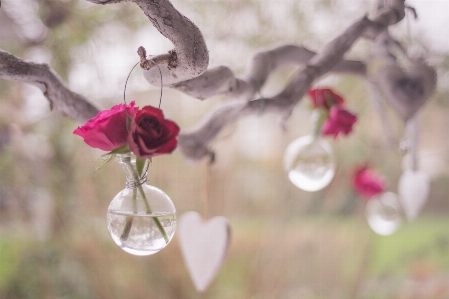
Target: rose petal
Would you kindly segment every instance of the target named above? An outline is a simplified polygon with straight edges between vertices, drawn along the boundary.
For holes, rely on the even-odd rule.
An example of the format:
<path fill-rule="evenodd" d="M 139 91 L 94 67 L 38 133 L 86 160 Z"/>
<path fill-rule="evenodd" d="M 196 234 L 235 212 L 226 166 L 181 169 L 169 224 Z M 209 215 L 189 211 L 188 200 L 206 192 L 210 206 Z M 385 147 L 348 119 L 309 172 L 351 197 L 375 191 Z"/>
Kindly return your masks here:
<path fill-rule="evenodd" d="M 176 137 L 178 136 L 180 130 L 177 124 L 170 120 L 165 119 L 161 109 L 149 106 L 147 106 L 136 112 L 135 118 L 131 124 L 130 128 L 130 132 L 128 136 L 128 143 L 130 150 L 140 157 L 145 158 L 150 158 L 154 156 L 173 152 L 177 145 Z"/>
<path fill-rule="evenodd" d="M 353 180 L 353 186 L 357 193 L 362 197 L 366 199 L 370 199 L 374 196 L 384 192 L 385 188 L 385 180 L 384 178 L 365 166 L 356 171 Z"/>
<path fill-rule="evenodd" d="M 327 88 L 322 88 L 318 89 L 315 89 L 309 90 L 308 94 L 311 98 L 312 102 L 314 108 L 322 108 L 329 109 L 334 105 L 338 104 L 342 104 L 344 103 L 344 99 L 340 96 L 333 92 L 331 89 Z"/>
<path fill-rule="evenodd" d="M 132 102 L 128 105 L 124 104 L 119 104 L 114 106 L 110 109 L 101 111 L 93 118 L 87 121 L 86 124 L 74 130 L 73 134 L 82 137 L 87 144 L 92 147 L 101 149 L 106 151 L 110 151 L 125 144 L 126 144 L 128 136 L 126 125 L 127 119 L 127 115 L 133 116 L 137 108 L 134 107 L 134 102 Z"/>

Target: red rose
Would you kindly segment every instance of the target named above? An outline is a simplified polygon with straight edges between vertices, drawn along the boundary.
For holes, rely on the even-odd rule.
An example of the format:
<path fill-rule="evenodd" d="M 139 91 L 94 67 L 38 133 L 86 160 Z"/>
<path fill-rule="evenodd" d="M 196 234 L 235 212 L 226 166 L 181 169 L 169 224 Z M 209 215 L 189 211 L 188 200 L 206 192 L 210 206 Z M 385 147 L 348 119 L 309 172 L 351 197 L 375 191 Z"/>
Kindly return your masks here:
<path fill-rule="evenodd" d="M 136 112 L 135 116 L 130 126 L 130 131 L 128 137 L 128 144 L 131 151 L 139 157 L 144 158 L 150 158 L 161 154 L 170 153 L 176 148 L 177 144 L 176 138 L 180 130 L 177 124 L 171 120 L 165 119 L 162 110 L 150 106 L 146 106 Z"/>
<path fill-rule="evenodd" d="M 330 109 L 333 105 L 338 104 L 342 104 L 344 103 L 344 99 L 338 95 L 334 93 L 331 89 L 326 88 L 324 89 L 315 89 L 309 90 L 308 94 L 311 98 L 313 107 L 316 108 L 323 108 Z"/>
<path fill-rule="evenodd" d="M 132 102 L 128 105 L 124 104 L 115 105 L 109 110 L 105 110 L 100 112 L 93 118 L 87 121 L 86 124 L 76 129 L 73 134 L 81 136 L 88 145 L 92 147 L 107 151 L 110 151 L 123 145 L 126 144 L 128 135 L 126 124 L 127 115 L 133 117 L 137 109 L 134 106 L 134 102 Z"/>
<path fill-rule="evenodd" d="M 357 193 L 362 197 L 366 199 L 370 199 L 370 198 L 383 192 L 385 188 L 385 179 L 366 166 L 365 166 L 356 170 L 353 180 L 353 186 Z"/>
<path fill-rule="evenodd" d="M 323 135 L 334 135 L 335 139 L 339 133 L 348 134 L 352 131 L 352 127 L 358 117 L 347 110 L 341 105 L 335 105 L 331 107 L 329 117 L 323 125 L 322 130 Z"/>

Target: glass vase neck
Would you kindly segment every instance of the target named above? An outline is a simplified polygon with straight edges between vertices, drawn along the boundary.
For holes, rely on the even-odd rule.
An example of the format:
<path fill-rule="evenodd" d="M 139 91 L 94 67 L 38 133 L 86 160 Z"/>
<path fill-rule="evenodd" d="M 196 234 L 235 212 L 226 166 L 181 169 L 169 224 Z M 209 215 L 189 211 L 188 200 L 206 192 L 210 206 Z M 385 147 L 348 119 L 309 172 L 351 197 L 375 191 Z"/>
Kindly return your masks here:
<path fill-rule="evenodd" d="M 140 174 L 137 165 L 137 159 L 135 155 L 131 153 L 126 153 L 124 154 L 117 154 L 116 158 L 122 166 L 125 171 L 126 175 L 126 187 L 130 189 L 134 189 L 140 186 L 145 183 L 146 183 L 147 179 L 147 171 L 150 161 L 149 159 L 145 159 L 143 165 L 140 169 L 142 170 Z"/>
<path fill-rule="evenodd" d="M 314 109 L 310 117 L 310 126 L 311 130 L 310 131 L 310 135 L 313 139 L 314 140 L 319 139 L 321 136 L 321 128 L 323 124 L 323 123 L 320 111 L 318 109 Z"/>

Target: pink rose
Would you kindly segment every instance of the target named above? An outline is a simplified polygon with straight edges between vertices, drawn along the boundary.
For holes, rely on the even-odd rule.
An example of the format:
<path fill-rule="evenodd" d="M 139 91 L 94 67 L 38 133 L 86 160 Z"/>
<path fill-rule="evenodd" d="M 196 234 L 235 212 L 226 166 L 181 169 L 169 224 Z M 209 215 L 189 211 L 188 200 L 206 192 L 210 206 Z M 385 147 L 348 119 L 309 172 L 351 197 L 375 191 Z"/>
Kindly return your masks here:
<path fill-rule="evenodd" d="M 128 135 L 126 123 L 127 119 L 127 115 L 133 117 L 137 109 L 134 106 L 135 102 L 131 102 L 129 105 L 123 104 L 115 105 L 109 110 L 104 110 L 100 112 L 93 118 L 87 121 L 85 125 L 77 128 L 73 133 L 83 138 L 86 143 L 91 147 L 100 149 L 106 151 L 110 151 L 126 144 Z"/>
<path fill-rule="evenodd" d="M 338 104 L 342 104 L 344 103 L 344 99 L 338 95 L 334 93 L 331 89 L 327 88 L 323 89 L 315 89 L 309 90 L 308 94 L 311 98 L 313 107 L 316 108 L 321 108 L 330 109 L 333 105 Z"/>
<path fill-rule="evenodd" d="M 353 186 L 356 192 L 362 197 L 368 199 L 385 191 L 385 179 L 366 166 L 364 166 L 357 169 L 353 178 Z"/>
<path fill-rule="evenodd" d="M 180 130 L 177 124 L 171 120 L 165 119 L 162 110 L 150 106 L 146 106 L 136 112 L 135 116 L 130 126 L 130 131 L 128 137 L 128 144 L 131 151 L 139 157 L 144 158 L 151 158 L 158 155 L 172 152 L 176 148 L 177 144 L 176 138 Z"/>
<path fill-rule="evenodd" d="M 322 133 L 325 135 L 334 135 L 335 139 L 339 133 L 343 133 L 345 135 L 349 134 L 352 130 L 352 127 L 358 117 L 347 110 L 341 105 L 335 105 L 331 107 L 330 112 L 329 118 L 324 122 L 322 129 Z"/>

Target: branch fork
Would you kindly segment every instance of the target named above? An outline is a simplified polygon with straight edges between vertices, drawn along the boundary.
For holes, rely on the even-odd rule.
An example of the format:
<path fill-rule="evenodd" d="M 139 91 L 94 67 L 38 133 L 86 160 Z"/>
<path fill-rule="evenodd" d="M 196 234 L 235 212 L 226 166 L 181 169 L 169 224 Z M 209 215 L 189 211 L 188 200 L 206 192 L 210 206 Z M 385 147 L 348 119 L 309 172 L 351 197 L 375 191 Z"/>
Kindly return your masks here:
<path fill-rule="evenodd" d="M 154 57 L 150 59 L 147 59 L 146 49 L 142 46 L 140 46 L 137 52 L 139 56 L 140 60 L 140 67 L 145 70 L 149 70 L 157 65 L 164 64 L 166 64 L 170 70 L 171 69 L 176 68 L 178 64 L 177 54 L 175 49 L 170 51 L 166 54 L 159 55 Z"/>

